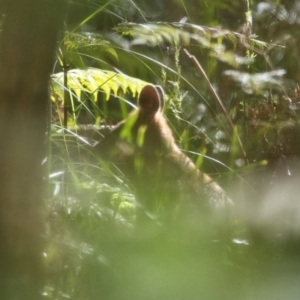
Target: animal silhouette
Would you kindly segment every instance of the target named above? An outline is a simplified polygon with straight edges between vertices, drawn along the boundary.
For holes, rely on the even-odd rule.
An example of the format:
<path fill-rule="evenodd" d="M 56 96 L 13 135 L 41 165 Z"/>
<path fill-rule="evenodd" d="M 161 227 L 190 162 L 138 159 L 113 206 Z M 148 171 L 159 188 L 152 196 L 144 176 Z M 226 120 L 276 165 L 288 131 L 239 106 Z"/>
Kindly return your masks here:
<path fill-rule="evenodd" d="M 204 211 L 212 209 L 221 209 L 230 206 L 232 202 L 221 187 L 206 174 L 197 169 L 193 162 L 183 153 L 176 144 L 172 133 L 162 112 L 164 101 L 164 93 L 162 88 L 154 85 L 147 85 L 141 90 L 138 100 L 138 109 L 132 112 L 127 119 L 121 122 L 104 138 L 94 148 L 96 154 L 101 156 L 103 160 L 111 162 L 123 172 L 132 184 L 137 199 L 139 214 L 152 218 L 157 217 L 167 220 L 173 218 L 184 210 L 192 211 L 197 210 Z"/>

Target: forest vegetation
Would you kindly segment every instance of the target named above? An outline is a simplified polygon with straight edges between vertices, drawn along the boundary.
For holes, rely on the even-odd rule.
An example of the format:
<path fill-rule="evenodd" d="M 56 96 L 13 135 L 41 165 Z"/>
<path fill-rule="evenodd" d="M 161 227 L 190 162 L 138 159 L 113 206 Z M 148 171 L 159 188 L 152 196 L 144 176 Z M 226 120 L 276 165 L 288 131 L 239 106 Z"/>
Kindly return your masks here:
<path fill-rule="evenodd" d="M 38 292 L 29 294 L 24 299 L 205 299 L 299 299 L 300 200 L 299 196 L 300 162 L 299 83 L 300 75 L 299 36 L 300 0 L 225 0 L 204 1 L 154 0 L 150 2 L 137 0 L 71 0 L 52 9 L 53 18 L 48 18 L 40 41 L 26 52 L 19 50 L 28 59 L 27 63 L 12 66 L 10 75 L 6 50 L 0 53 L 1 74 L 0 99 L 6 99 L 14 71 L 26 67 L 19 76 L 24 85 L 16 84 L 26 99 L 36 99 L 20 106 L 17 92 L 9 110 L 0 109 L 0 135 L 5 141 L 10 115 L 3 112 L 37 110 L 32 116 L 41 116 L 39 121 L 20 129 L 20 113 L 14 113 L 16 125 L 8 133 L 22 138 L 10 141 L 12 146 L 26 144 L 25 152 L 15 150 L 19 158 L 13 165 L 17 169 L 29 156 L 36 169 L 44 156 L 48 156 L 43 171 L 28 174 L 24 172 L 8 178 L 6 174 L 11 174 L 11 151 L 3 144 L 2 166 L 6 171 L 0 179 L 7 192 L 0 193 L 0 199 L 9 194 L 28 175 L 28 180 L 22 184 L 42 188 L 25 197 L 42 196 L 39 202 L 29 201 L 23 210 L 30 219 L 39 231 L 28 235 L 32 240 L 19 239 L 18 249 L 31 247 L 28 257 L 38 266 L 31 268 L 22 265 L 23 251 L 11 251 L 15 246 L 13 238 L 9 239 L 3 255 L 8 258 L 5 270 L 14 267 L 5 283 L 14 281 L 21 268 L 25 274 L 20 285 L 26 291 L 25 275 L 43 279 L 30 285 Z M 120 140 L 131 141 L 134 135 L 140 149 L 147 147 L 153 152 L 157 151 L 154 139 L 148 144 L 143 125 L 136 130 L 133 116 L 141 114 L 131 112 L 144 107 L 139 104 L 145 97 L 145 85 L 161 101 L 156 110 L 163 115 L 172 133 L 171 143 L 187 161 L 210 177 L 226 196 L 229 207 L 209 211 L 193 206 L 190 210 L 181 205 L 171 205 L 173 198 L 191 198 L 205 202 L 207 195 L 188 192 L 193 188 L 192 179 L 178 180 L 177 169 L 163 158 L 163 164 L 149 160 L 152 167 L 160 166 L 160 171 L 145 175 L 144 169 L 135 178 L 121 163 L 110 159 L 116 157 L 114 145 Z M 10 5 L 1 3 L 4 14 L 1 38 L 1 49 L 13 44 L 14 24 Z M 15 229 L 4 231 L 8 218 L 0 216 L 0 236 L 9 236 Z M 129 154 L 139 154 L 122 142 L 120 155 L 128 160 Z M 18 295 L 6 288 L 6 299 L 22 299 Z M 5 199 L 0 209 L 4 212 L 7 206 L 14 212 L 15 206 Z M 135 158 L 130 166 L 136 171 L 144 161 Z M 37 134 L 42 145 L 28 133 L 37 127 L 41 130 Z M 137 221 L 140 211 L 147 216 L 147 224 Z M 26 88 L 41 80 L 44 89 Z M 143 205 L 141 197 L 152 203 L 151 209 Z M 48 7 L 42 7 L 41 16 L 47 15 Z M 46 46 L 50 55 L 39 55 Z M 37 0 L 26 0 L 23 7 Z M 32 23 L 27 31 L 36 32 Z M 4 185 L 12 177 L 14 184 Z M 45 61 L 45 71 L 38 67 Z M 30 160 L 23 169 L 30 170 Z M 37 204 L 40 212 L 31 210 Z M 31 154 L 31 146 L 38 149 Z"/>

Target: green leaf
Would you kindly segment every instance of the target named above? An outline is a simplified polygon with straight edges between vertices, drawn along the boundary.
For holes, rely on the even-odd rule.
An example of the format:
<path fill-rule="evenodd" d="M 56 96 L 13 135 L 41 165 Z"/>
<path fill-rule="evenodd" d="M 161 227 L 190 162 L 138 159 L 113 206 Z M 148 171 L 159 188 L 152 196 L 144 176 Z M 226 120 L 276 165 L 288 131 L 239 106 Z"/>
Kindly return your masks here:
<path fill-rule="evenodd" d="M 98 90 L 104 92 L 106 96 L 106 100 L 109 100 L 111 94 L 118 96 L 121 90 L 124 94 L 130 90 L 134 98 L 139 93 L 144 86 L 149 83 L 133 77 L 128 76 L 124 74 L 106 70 L 102 70 L 94 68 L 88 68 L 84 70 L 74 69 L 67 72 L 67 87 L 70 93 L 75 94 L 78 99 L 81 99 L 81 93 L 84 92 L 89 93 L 94 101 L 97 101 Z M 55 95 L 59 97 L 63 100 L 64 98 L 64 73 L 60 72 L 51 76 L 51 81 L 52 99 L 55 99 Z"/>

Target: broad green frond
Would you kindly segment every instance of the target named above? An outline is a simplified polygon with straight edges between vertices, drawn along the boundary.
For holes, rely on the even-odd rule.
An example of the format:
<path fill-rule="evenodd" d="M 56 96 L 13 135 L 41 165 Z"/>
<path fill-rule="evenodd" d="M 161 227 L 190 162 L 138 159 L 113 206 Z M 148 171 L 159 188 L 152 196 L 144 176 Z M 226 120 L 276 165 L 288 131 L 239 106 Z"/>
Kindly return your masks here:
<path fill-rule="evenodd" d="M 175 28 L 172 24 L 164 23 L 152 23 L 146 24 L 126 23 L 123 23 L 114 28 L 114 30 L 121 35 L 126 36 L 132 38 L 131 44 L 136 45 L 143 44 L 151 46 L 156 46 L 160 45 L 165 42 L 167 42 L 172 45 L 186 44 L 190 44 L 191 34 L 185 31 L 180 28 Z"/>
<path fill-rule="evenodd" d="M 110 71 L 93 68 L 88 68 L 84 70 L 76 69 L 68 71 L 67 78 L 67 85 L 68 89 L 74 93 L 78 99 L 81 99 L 81 93 L 84 92 L 91 94 L 94 101 L 98 101 L 97 100 L 98 91 L 100 90 L 104 92 L 106 96 L 106 100 L 108 100 L 111 93 L 116 96 L 117 96 L 121 90 L 125 94 L 129 89 L 134 97 L 139 93 L 143 86 L 147 84 L 147 82 L 128 76 L 124 74 Z M 60 72 L 55 74 L 51 76 L 52 82 L 51 86 L 52 90 L 52 94 L 56 95 L 62 99 L 64 99 L 64 73 Z"/>
<path fill-rule="evenodd" d="M 201 37 L 209 43 L 213 40 L 217 43 L 221 43 L 224 39 L 228 40 L 235 45 L 239 43 L 247 43 L 251 46 L 255 47 L 264 48 L 268 46 L 268 44 L 262 41 L 255 39 L 255 36 L 248 36 L 244 34 L 220 28 L 210 27 L 186 23 L 171 23 L 160 22 L 156 23 L 141 24 L 133 23 L 123 23 L 114 28 L 115 31 L 120 34 L 132 38 L 132 44 L 149 44 L 152 46 L 160 45 L 161 41 L 168 42 L 175 44 L 179 42 L 182 44 L 189 44 L 191 41 L 196 42 L 200 37 L 200 43 L 204 42 Z M 205 43 L 204 43 L 204 45 L 210 45 Z"/>
<path fill-rule="evenodd" d="M 255 36 L 243 34 L 226 29 L 203 26 L 185 23 L 163 23 L 160 22 L 156 23 L 141 24 L 131 23 L 123 23 L 114 28 L 115 31 L 125 37 L 129 37 L 131 40 L 131 45 L 147 45 L 152 47 L 167 44 L 177 46 L 195 44 L 211 50 L 213 56 L 214 56 L 234 67 L 243 64 L 248 64 L 252 62 L 254 57 L 242 58 L 238 56 L 232 51 L 228 50 L 228 44 L 232 49 L 236 49 L 237 45 L 243 45 L 244 48 L 249 49 L 257 49 L 262 50 L 266 49 L 269 45 L 262 41 L 255 39 Z"/>

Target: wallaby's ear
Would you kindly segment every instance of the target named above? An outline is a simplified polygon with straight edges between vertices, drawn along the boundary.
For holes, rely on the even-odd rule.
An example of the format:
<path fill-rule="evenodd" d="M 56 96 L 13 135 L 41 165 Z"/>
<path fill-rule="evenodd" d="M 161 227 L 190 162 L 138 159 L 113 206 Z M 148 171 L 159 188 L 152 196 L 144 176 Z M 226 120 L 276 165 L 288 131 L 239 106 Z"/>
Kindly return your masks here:
<path fill-rule="evenodd" d="M 163 89 L 160 87 L 152 85 L 146 85 L 141 91 L 139 96 L 138 103 L 138 104 L 140 108 L 143 112 L 148 114 L 153 115 L 157 112 L 162 109 L 163 103 Z"/>
<path fill-rule="evenodd" d="M 155 87 L 158 93 L 159 93 L 160 99 L 160 110 L 163 110 L 164 106 L 164 91 L 162 87 L 158 85 L 155 86 Z"/>

